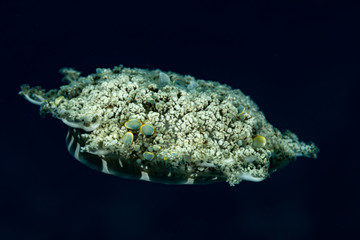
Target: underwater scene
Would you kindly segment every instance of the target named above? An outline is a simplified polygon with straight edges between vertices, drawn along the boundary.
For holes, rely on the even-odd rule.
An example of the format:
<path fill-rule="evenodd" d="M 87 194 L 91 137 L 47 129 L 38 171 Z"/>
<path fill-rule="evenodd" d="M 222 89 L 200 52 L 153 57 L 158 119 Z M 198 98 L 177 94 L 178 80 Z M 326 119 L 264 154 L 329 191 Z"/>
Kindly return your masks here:
<path fill-rule="evenodd" d="M 319 1 L 282 4 L 270 1 L 240 1 L 232 3 L 200 3 L 170 2 L 166 3 L 119 1 L 78 3 L 61 1 L 47 2 L 14 1 L 5 5 L 7 22 L 4 26 L 5 39 L 2 108 L 2 125 L 5 133 L 2 138 L 0 218 L 0 239 L 289 239 L 357 238 L 360 215 L 359 181 L 357 175 L 360 170 L 356 144 L 358 98 L 354 32 L 351 25 L 356 14 L 352 7 Z"/>

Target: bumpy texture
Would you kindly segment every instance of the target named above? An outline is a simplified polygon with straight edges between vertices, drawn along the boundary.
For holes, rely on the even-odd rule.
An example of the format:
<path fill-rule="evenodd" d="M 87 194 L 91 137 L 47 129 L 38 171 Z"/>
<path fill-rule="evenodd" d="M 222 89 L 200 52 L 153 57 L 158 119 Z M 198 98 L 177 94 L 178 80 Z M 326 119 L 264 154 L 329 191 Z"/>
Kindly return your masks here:
<path fill-rule="evenodd" d="M 298 141 L 296 135 L 288 131 L 282 133 L 266 121 L 264 115 L 253 101 L 239 90 L 235 90 L 228 86 L 211 81 L 197 80 L 190 76 L 184 76 L 171 72 L 164 72 L 157 70 L 132 69 L 121 66 L 111 69 L 97 69 L 97 73 L 81 78 L 80 73 L 72 69 L 61 69 L 67 84 L 59 89 L 46 92 L 39 87 L 31 88 L 27 85 L 23 85 L 20 94 L 33 103 L 41 106 L 40 111 L 42 115 L 49 113 L 61 120 L 70 127 L 68 138 L 68 149 L 80 161 L 93 168 L 119 176 L 160 182 L 177 184 L 208 183 L 225 180 L 232 186 L 243 180 L 262 181 L 271 173 L 300 156 L 315 158 L 318 150 L 313 143 L 307 144 Z M 95 157 L 99 158 L 98 163 L 85 163 Z M 79 146 L 71 151 L 74 140 Z M 136 126 L 137 121 L 145 127 L 141 129 Z M 125 126 L 124 124 L 131 119 L 135 119 Z M 124 171 L 124 164 L 130 167 Z"/>

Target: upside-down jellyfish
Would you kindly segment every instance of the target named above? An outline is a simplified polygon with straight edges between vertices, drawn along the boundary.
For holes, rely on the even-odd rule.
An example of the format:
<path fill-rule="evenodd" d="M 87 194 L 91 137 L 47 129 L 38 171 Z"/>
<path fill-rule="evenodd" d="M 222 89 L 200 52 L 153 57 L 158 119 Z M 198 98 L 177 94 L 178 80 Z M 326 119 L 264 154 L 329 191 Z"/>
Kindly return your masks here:
<path fill-rule="evenodd" d="M 170 184 L 205 184 L 222 181 L 226 181 L 232 186 L 244 180 L 258 182 L 264 180 L 272 173 L 300 156 L 315 158 L 319 149 L 312 143 L 300 142 L 295 134 L 288 131 L 282 133 L 270 124 L 254 102 L 240 91 L 214 81 L 198 80 L 191 76 L 185 76 L 170 72 L 130 68 L 119 66 L 112 69 L 97 69 L 96 73 L 85 77 L 80 76 L 79 72 L 68 68 L 62 69 L 63 79 L 67 84 L 56 90 L 46 91 L 39 87 L 30 88 L 29 85 L 23 85 L 19 94 L 32 103 L 40 106 L 40 113 L 43 117 L 47 113 L 60 120 L 69 127 L 66 139 L 67 149 L 77 160 L 93 169 L 121 177 Z"/>

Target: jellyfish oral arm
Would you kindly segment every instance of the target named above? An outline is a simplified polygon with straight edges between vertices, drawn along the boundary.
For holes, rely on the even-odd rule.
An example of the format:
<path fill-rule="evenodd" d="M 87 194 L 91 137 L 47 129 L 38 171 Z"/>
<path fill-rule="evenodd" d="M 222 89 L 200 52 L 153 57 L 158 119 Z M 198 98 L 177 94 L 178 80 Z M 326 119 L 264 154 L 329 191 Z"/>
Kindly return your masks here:
<path fill-rule="evenodd" d="M 34 95 L 37 99 L 32 98 L 28 95 L 27 94 L 23 94 L 25 99 L 29 101 L 31 103 L 36 105 L 40 105 L 44 103 L 45 101 L 45 99 L 38 95 Z"/>
<path fill-rule="evenodd" d="M 91 124 L 89 126 L 85 126 L 83 123 L 79 122 L 72 122 L 65 119 L 61 119 L 63 123 L 70 127 L 75 128 L 81 129 L 87 132 L 90 132 L 94 130 L 99 127 L 100 123 L 99 121 Z"/>

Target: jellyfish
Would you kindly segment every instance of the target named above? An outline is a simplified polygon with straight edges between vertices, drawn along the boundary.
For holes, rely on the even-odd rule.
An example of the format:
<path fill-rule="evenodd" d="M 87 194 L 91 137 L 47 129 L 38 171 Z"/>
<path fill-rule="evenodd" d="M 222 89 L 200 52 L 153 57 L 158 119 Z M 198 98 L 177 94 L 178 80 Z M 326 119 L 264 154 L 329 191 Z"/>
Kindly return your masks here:
<path fill-rule="evenodd" d="M 40 87 L 21 86 L 20 95 L 33 104 L 40 106 L 40 116 L 50 114 L 68 126 L 68 131 L 65 140 L 68 152 L 80 162 L 89 167 L 104 173 L 126 178 L 169 184 L 206 184 L 225 181 L 233 186 L 244 180 L 256 182 L 263 181 L 276 171 L 299 157 L 316 158 L 319 151 L 314 143 L 301 142 L 294 133 L 287 131 L 281 132 L 270 124 L 253 100 L 241 91 L 215 81 L 202 80 L 170 72 L 125 67 L 121 65 L 113 68 L 96 69 L 96 73 L 84 76 L 69 67 L 59 71 L 64 75 L 63 80 L 66 84 L 57 89 L 46 91 Z"/>

